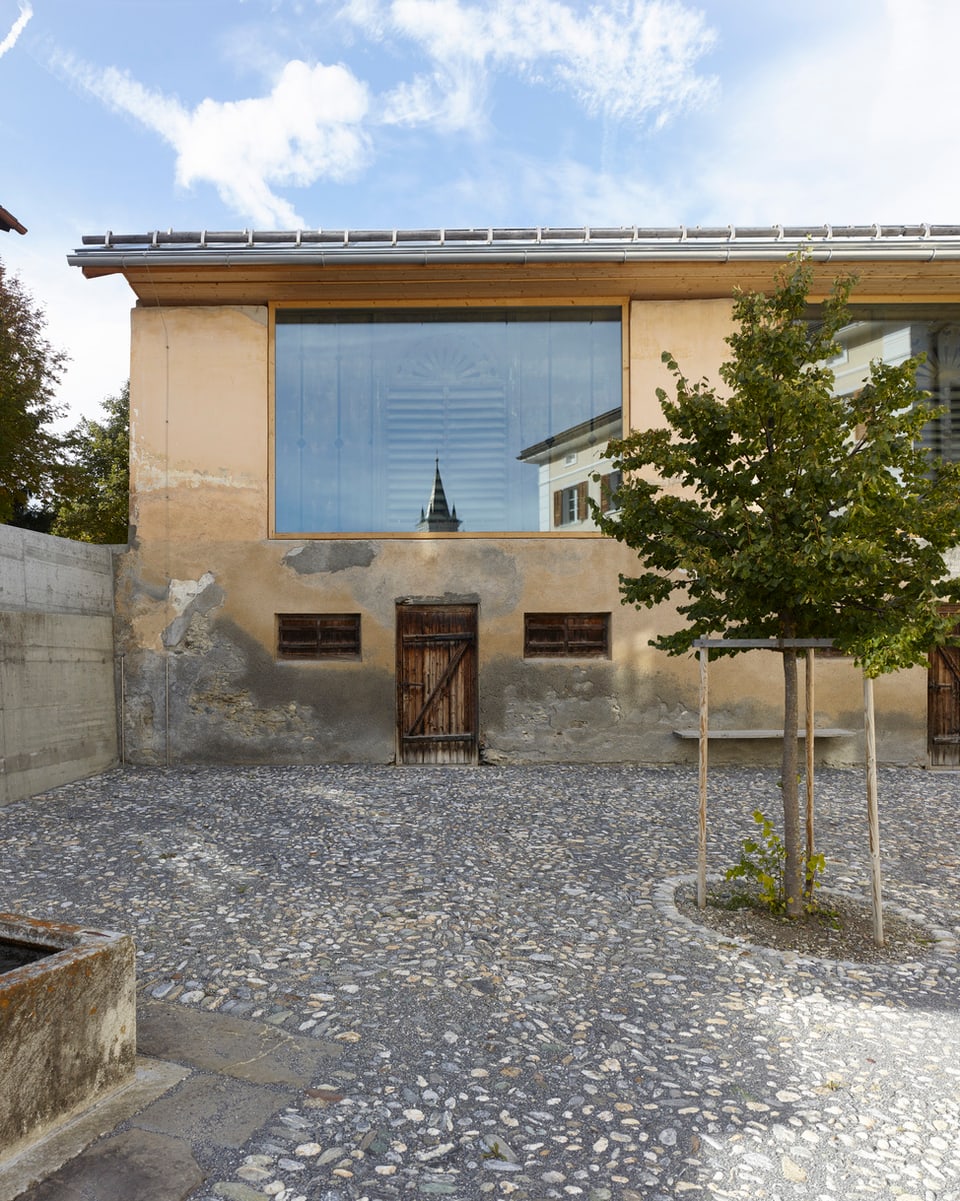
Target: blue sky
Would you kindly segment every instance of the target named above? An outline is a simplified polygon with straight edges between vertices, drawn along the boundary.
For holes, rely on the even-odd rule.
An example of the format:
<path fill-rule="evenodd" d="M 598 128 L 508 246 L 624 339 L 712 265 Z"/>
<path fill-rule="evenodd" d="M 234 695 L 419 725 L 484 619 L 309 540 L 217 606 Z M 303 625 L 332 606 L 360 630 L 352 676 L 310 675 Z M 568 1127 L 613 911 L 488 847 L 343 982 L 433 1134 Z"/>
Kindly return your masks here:
<path fill-rule="evenodd" d="M 72 356 L 60 396 L 74 417 L 92 414 L 126 380 L 131 293 L 119 279 L 85 280 L 65 259 L 84 234 L 165 229 L 370 228 L 513 225 L 664 225 L 958 221 L 960 115 L 955 47 L 960 43 L 960 4 L 940 0 L 548 0 L 0 0 L 0 203 L 27 225 L 28 235 L 0 234 L 0 257 L 47 311 L 49 339 Z"/>

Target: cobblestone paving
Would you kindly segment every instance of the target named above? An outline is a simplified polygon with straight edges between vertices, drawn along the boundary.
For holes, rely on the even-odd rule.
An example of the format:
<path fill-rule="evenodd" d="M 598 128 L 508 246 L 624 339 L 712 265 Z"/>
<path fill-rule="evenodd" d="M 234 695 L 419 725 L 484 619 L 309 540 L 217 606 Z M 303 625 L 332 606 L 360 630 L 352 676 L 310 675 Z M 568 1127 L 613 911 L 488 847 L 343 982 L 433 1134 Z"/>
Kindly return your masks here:
<path fill-rule="evenodd" d="M 5 808 L 0 815 L 0 908 L 132 931 L 137 941 L 140 988 L 147 997 L 269 1021 L 293 1033 L 338 1041 L 345 1051 L 305 1093 L 209 1179 L 196 1198 L 351 1201 L 438 1196 L 473 1199 L 830 1198 L 960 1199 L 960 976 L 955 954 L 932 954 L 924 963 L 871 968 L 770 956 L 728 946 L 679 918 L 662 881 L 695 866 L 696 774 L 689 769 L 573 768 L 394 769 L 341 767 L 120 770 Z M 960 776 L 896 769 L 880 776 L 885 896 L 957 935 Z M 821 773 L 818 828 L 830 886 L 863 893 L 868 880 L 863 783 L 859 772 Z M 711 870 L 728 862 L 757 805 L 773 815 L 780 804 L 775 772 L 720 768 L 711 774 Z"/>

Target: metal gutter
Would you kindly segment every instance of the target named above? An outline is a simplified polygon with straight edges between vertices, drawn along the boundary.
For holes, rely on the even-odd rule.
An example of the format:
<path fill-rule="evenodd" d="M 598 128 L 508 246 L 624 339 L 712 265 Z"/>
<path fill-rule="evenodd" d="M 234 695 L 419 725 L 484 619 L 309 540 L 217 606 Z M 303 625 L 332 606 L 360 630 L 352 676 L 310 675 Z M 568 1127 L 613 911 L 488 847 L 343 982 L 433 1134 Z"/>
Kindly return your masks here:
<path fill-rule="evenodd" d="M 903 261 L 960 260 L 960 226 L 876 226 L 854 227 L 773 227 L 766 229 L 588 229 L 356 231 L 293 231 L 175 232 L 85 237 L 83 247 L 68 256 L 69 265 L 124 270 L 153 267 L 218 267 L 300 265 L 321 267 L 375 265 L 488 264 L 583 263 L 780 261 L 804 249 L 814 261 Z"/>
<path fill-rule="evenodd" d="M 605 263 L 707 261 L 781 261 L 801 249 L 806 249 L 812 261 L 873 261 L 892 260 L 931 261 L 935 259 L 960 260 L 960 244 L 944 244 L 889 247 L 879 243 L 868 246 L 845 244 L 824 247 L 784 243 L 775 248 L 740 246 L 736 248 L 710 249 L 700 245 L 687 248 L 602 249 L 593 247 L 576 251 L 553 249 L 478 252 L 448 248 L 432 251 L 308 251 L 284 252 L 253 250 L 243 253 L 232 251 L 78 251 L 66 258 L 70 266 L 125 269 L 153 267 L 180 267 L 300 265 L 327 267 L 342 265 L 428 265 L 432 263 L 475 264 L 483 263 L 528 265 L 540 262 L 574 262 Z"/>

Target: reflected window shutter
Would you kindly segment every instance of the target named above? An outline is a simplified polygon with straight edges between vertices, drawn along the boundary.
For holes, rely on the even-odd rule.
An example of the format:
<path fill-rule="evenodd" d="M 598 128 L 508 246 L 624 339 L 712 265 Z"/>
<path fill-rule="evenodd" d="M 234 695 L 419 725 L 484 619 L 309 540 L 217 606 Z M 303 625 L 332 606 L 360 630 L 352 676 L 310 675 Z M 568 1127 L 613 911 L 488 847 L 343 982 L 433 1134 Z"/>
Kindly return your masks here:
<path fill-rule="evenodd" d="M 556 490 L 553 494 L 553 521 L 554 527 L 558 527 L 564 523 L 563 518 L 563 510 L 562 506 L 563 496 L 562 490 Z"/>
<path fill-rule="evenodd" d="M 577 485 L 577 520 L 585 520 L 588 514 L 587 502 L 588 492 L 588 482 L 584 480 Z"/>

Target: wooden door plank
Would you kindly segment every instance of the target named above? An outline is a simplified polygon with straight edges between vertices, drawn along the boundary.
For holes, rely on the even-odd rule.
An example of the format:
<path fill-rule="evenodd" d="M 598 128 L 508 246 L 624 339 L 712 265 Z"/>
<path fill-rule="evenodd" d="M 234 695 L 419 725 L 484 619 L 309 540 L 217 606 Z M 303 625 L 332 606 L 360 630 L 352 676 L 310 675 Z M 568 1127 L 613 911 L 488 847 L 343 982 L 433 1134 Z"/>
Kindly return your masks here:
<path fill-rule="evenodd" d="M 397 665 L 398 759 L 404 763 L 476 763 L 479 744 L 476 695 L 477 682 L 476 633 L 476 605 L 402 605 L 397 605 Z"/>
<path fill-rule="evenodd" d="M 467 641 L 461 640 L 460 646 L 453 652 L 442 674 L 433 689 L 424 702 L 422 708 L 404 736 L 414 735 L 418 728 L 437 699 L 443 695 L 443 691 L 450 682 L 456 670 L 463 658 L 469 645 Z"/>

